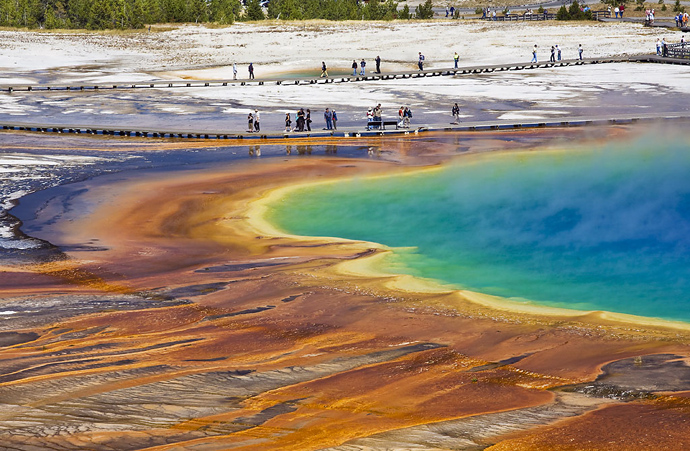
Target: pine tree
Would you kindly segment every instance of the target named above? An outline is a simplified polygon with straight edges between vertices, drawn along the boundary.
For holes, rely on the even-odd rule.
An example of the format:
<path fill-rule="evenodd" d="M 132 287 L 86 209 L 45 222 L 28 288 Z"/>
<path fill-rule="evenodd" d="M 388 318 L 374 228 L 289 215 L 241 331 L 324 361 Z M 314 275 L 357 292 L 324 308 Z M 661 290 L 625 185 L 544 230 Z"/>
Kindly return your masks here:
<path fill-rule="evenodd" d="M 432 0 L 426 0 L 424 4 L 418 5 L 415 10 L 415 17 L 418 19 L 432 19 L 434 15 L 433 8 Z"/>
<path fill-rule="evenodd" d="M 87 27 L 91 29 L 105 29 L 112 28 L 114 24 L 114 2 L 110 0 L 92 0 L 92 1 L 87 20 Z"/>

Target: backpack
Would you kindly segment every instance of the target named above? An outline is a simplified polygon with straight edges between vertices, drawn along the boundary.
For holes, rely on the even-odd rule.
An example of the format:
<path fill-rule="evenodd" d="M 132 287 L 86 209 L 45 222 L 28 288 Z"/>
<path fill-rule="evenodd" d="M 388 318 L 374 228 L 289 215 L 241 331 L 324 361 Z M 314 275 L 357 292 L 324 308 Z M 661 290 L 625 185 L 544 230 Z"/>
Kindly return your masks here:
<path fill-rule="evenodd" d="M 411 118 L 412 118 L 412 113 L 411 109 L 408 109 L 408 117 Z"/>

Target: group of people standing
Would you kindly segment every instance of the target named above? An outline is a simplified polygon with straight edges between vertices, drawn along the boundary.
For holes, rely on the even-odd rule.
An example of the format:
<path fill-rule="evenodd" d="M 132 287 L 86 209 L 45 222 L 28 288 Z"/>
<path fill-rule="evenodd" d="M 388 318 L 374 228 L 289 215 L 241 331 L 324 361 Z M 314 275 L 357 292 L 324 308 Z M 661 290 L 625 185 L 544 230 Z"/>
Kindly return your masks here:
<path fill-rule="evenodd" d="M 551 46 L 550 62 L 555 62 L 556 60 L 556 54 L 557 56 L 557 60 L 560 61 L 561 59 L 561 50 L 557 44 L 555 46 Z"/>
<path fill-rule="evenodd" d="M 358 65 L 357 61 L 353 60 L 351 67 L 353 71 L 352 76 L 358 76 L 357 70 L 360 69 L 359 74 L 360 76 L 364 76 L 366 71 L 366 62 L 363 58 Z M 380 74 L 381 72 L 380 66 L 381 62 L 381 58 L 377 55 L 374 61 L 375 61 L 376 69 L 374 73 Z"/>
<path fill-rule="evenodd" d="M 312 122 L 310 109 L 305 110 L 302 108 L 295 113 L 296 123 L 294 128 L 292 128 L 292 119 L 290 113 L 286 113 L 285 120 L 285 132 L 291 132 L 295 131 L 298 132 L 311 131 L 311 124 Z M 337 123 L 338 119 L 337 112 L 333 109 L 326 108 L 324 112 L 325 130 L 337 130 Z"/>
<path fill-rule="evenodd" d="M 260 132 L 260 115 L 258 109 L 255 109 L 253 113 L 251 111 L 248 115 L 248 129 L 247 131 L 251 133 L 254 132 Z"/>
<path fill-rule="evenodd" d="M 295 119 L 296 125 L 294 129 L 292 127 L 292 122 L 291 118 L 290 113 L 286 113 L 285 124 L 285 131 L 291 131 L 304 132 L 306 126 L 306 131 L 311 131 L 311 122 L 312 124 L 310 108 L 305 111 L 302 107 L 295 114 L 296 121 Z"/>
<path fill-rule="evenodd" d="M 248 78 L 250 79 L 254 79 L 254 70 L 253 63 L 250 63 L 248 67 Z M 233 62 L 233 79 L 236 80 L 237 76 L 238 70 L 236 62 Z"/>
<path fill-rule="evenodd" d="M 382 121 L 382 114 L 381 103 L 374 107 L 369 107 L 366 115 L 368 124 L 367 129 L 371 129 L 375 127 L 379 127 L 381 126 L 376 126 L 368 123 L 374 122 L 378 122 Z"/>
<path fill-rule="evenodd" d="M 398 127 L 405 128 L 409 128 L 410 124 L 410 121 L 412 117 L 412 112 L 410 108 L 401 106 L 398 112 Z"/>
<path fill-rule="evenodd" d="M 659 56 L 668 57 L 668 44 L 665 38 L 660 38 L 662 39 L 657 38 L 656 45 L 656 54 Z M 685 35 L 682 36 L 679 42 L 683 48 L 685 46 Z"/>
<path fill-rule="evenodd" d="M 557 45 L 553 45 L 551 48 L 550 58 L 549 62 L 561 61 L 562 57 L 562 53 L 561 48 Z M 532 51 L 532 56 L 531 63 L 537 63 L 538 61 L 537 52 L 538 46 L 535 44 Z M 577 49 L 578 53 L 578 59 L 583 61 L 583 54 L 584 48 L 583 50 L 582 44 L 579 44 Z"/>
<path fill-rule="evenodd" d="M 615 18 L 621 18 L 622 20 L 625 10 L 625 6 L 622 2 L 620 5 L 614 8 Z M 610 5 L 608 8 L 610 15 Z"/>

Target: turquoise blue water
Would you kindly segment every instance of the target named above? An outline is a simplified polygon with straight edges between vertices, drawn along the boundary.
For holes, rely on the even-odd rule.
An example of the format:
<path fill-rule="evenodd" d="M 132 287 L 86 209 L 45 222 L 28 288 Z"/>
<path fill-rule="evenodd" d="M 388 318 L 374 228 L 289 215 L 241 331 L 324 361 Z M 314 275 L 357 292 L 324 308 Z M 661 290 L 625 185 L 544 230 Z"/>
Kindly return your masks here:
<path fill-rule="evenodd" d="M 360 179 L 300 189 L 269 210 L 268 219 L 282 229 L 300 235 L 340 237 L 381 243 L 399 249 L 387 260 L 390 271 L 431 278 L 463 288 L 509 298 L 567 308 L 604 310 L 690 322 L 690 146 L 672 142 L 661 142 L 656 138 L 622 146 L 558 152 L 532 152 L 495 154 L 463 162 L 436 171 L 376 179 Z"/>

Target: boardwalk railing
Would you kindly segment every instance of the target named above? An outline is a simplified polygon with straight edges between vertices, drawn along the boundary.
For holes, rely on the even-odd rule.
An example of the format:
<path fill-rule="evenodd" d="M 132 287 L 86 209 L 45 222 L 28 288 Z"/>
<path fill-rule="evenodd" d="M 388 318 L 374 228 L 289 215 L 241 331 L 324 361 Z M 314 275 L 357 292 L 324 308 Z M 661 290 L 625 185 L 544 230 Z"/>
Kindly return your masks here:
<path fill-rule="evenodd" d="M 501 16 L 496 16 L 495 19 L 497 21 L 536 21 L 551 20 L 555 20 L 557 14 L 551 13 L 538 13 L 528 14 L 508 14 Z M 487 17 L 486 20 L 492 21 L 495 18 L 491 17 Z"/>
<path fill-rule="evenodd" d="M 679 43 L 675 44 L 667 44 L 667 56 L 670 58 L 686 59 L 690 59 L 690 44 L 686 43 Z"/>
<path fill-rule="evenodd" d="M 612 13 L 608 10 L 598 10 L 596 11 L 591 11 L 592 15 L 592 16 L 595 20 L 599 20 L 603 18 L 610 18 Z"/>

